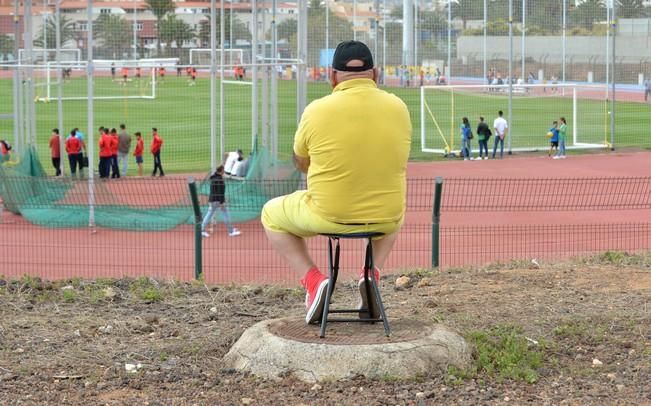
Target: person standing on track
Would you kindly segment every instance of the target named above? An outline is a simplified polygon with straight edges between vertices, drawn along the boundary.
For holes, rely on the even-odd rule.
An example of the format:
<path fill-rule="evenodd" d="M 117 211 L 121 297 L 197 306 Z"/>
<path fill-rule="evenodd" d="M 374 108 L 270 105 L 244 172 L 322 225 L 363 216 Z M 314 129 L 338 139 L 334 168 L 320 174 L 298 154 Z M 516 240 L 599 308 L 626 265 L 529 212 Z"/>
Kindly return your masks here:
<path fill-rule="evenodd" d="M 76 138 L 76 134 L 75 130 L 71 130 L 70 137 L 66 141 L 65 146 L 68 156 L 71 176 L 73 179 L 77 178 L 77 168 L 79 165 L 80 175 L 83 178 L 82 169 L 82 162 L 78 161 L 82 150 L 82 146 L 80 141 Z"/>
<path fill-rule="evenodd" d="M 121 169 L 120 173 L 124 176 L 126 176 L 128 168 L 128 158 L 132 141 L 131 136 L 127 133 L 125 124 L 120 124 L 120 131 L 118 137 L 119 144 L 118 147 L 118 160 L 121 165 Z"/>
<path fill-rule="evenodd" d="M 479 116 L 479 123 L 476 132 L 477 132 L 477 136 L 479 147 L 479 160 L 484 159 L 484 160 L 488 159 L 488 140 L 492 134 L 488 126 L 484 120 L 484 116 Z"/>
<path fill-rule="evenodd" d="M 223 219 L 228 231 L 228 236 L 233 237 L 240 235 L 242 233 L 237 229 L 232 226 L 230 214 L 226 206 L 225 195 L 226 186 L 223 178 L 224 174 L 224 166 L 220 165 L 210 177 L 209 209 L 203 219 L 202 224 L 202 237 L 210 237 L 210 234 L 206 231 L 206 227 L 213 217 L 218 209 L 221 211 Z"/>
<path fill-rule="evenodd" d="M 310 103 L 304 111 L 296 131 L 293 149 L 295 166 L 307 175 L 307 189 L 269 200 L 263 207 L 261 220 L 271 245 L 288 263 L 291 269 L 302 277 L 301 282 L 306 291 L 306 323 L 317 323 L 322 315 L 329 278 L 321 272 L 309 254 L 305 238 L 321 234 L 379 232 L 385 235 L 372 241 L 375 267 L 370 276 L 379 281 L 379 272 L 392 249 L 404 220 L 406 195 L 406 169 L 411 143 L 412 126 L 407 105 L 397 97 L 377 87 L 378 76 L 370 49 L 361 41 L 345 41 L 338 45 L 334 54 L 330 79 L 333 90 L 331 94 Z M 367 281 L 362 270 L 358 284 L 361 298 L 360 308 L 368 308 L 367 303 L 376 299 L 366 295 Z M 370 318 L 379 318 L 379 311 L 375 310 Z"/>
<path fill-rule="evenodd" d="M 51 137 L 49 141 L 49 145 L 51 152 L 51 158 L 52 164 L 55 169 L 55 176 L 61 176 L 61 155 L 60 140 L 59 129 L 55 127 L 52 131 Z"/>
<path fill-rule="evenodd" d="M 156 176 L 157 171 L 159 171 L 159 176 L 162 177 L 164 176 L 164 172 L 162 167 L 161 158 L 161 153 L 163 142 L 162 138 L 159 136 L 157 128 L 152 128 L 152 141 L 151 145 L 150 150 L 153 156 L 154 163 L 154 167 L 153 171 L 152 176 Z"/>
<path fill-rule="evenodd" d="M 492 154 L 492 159 L 495 159 L 498 143 L 500 146 L 500 160 L 503 156 L 504 144 L 504 138 L 505 138 L 509 128 L 507 121 L 503 117 L 503 111 L 498 111 L 498 117 L 494 121 L 495 137 L 494 146 Z"/>
<path fill-rule="evenodd" d="M 112 161 L 112 146 L 113 142 L 112 138 L 109 134 L 109 129 L 100 126 L 99 131 L 100 137 L 98 147 L 99 145 L 99 177 L 102 179 L 108 179 L 110 173 Z"/>
<path fill-rule="evenodd" d="M 111 160 L 111 178 L 120 178 L 120 174 L 118 162 L 119 139 L 116 128 L 112 128 L 110 131 L 111 141 L 111 151 L 112 155 Z"/>
<path fill-rule="evenodd" d="M 143 162 L 144 142 L 142 138 L 141 133 L 139 131 L 135 133 L 136 137 L 136 146 L 134 151 L 134 155 L 138 168 L 138 176 L 141 177 L 143 176 Z"/>

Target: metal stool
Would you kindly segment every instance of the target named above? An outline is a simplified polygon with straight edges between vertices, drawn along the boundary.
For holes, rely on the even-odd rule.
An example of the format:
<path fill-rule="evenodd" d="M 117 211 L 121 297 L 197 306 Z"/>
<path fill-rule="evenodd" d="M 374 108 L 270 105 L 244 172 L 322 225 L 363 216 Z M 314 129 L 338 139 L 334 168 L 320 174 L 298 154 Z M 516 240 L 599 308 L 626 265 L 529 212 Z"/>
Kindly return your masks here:
<path fill-rule="evenodd" d="M 383 233 L 375 232 L 369 232 L 365 233 L 339 234 L 321 234 L 328 237 L 328 261 L 329 281 L 327 289 L 321 322 L 320 335 L 321 339 L 325 337 L 326 326 L 328 322 L 370 322 L 372 323 L 382 321 L 384 327 L 385 335 L 390 337 L 390 329 L 381 298 L 379 289 L 374 277 L 374 268 L 372 242 L 372 238 L 384 235 Z M 340 252 L 340 239 L 367 239 L 367 244 L 365 252 L 364 273 L 364 277 L 366 281 L 366 297 L 369 298 L 367 308 L 357 309 L 330 309 L 330 300 L 335 288 L 338 275 Z M 368 318 L 328 318 L 330 313 L 363 313 L 364 311 L 368 314 Z M 377 306 L 380 314 L 380 318 L 370 318 Z M 377 302 L 373 303 L 370 289 L 374 290 L 375 295 Z M 333 256 L 333 241 L 336 242 Z"/>

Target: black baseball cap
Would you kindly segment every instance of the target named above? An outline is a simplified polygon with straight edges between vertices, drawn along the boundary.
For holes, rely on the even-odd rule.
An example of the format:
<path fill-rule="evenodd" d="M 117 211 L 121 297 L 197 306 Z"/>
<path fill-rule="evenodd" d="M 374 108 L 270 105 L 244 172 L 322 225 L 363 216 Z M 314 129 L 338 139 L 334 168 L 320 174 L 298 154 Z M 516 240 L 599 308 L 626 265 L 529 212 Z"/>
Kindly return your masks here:
<path fill-rule="evenodd" d="M 334 53 L 332 65 L 335 70 L 342 71 L 359 72 L 368 70 L 374 68 L 372 53 L 365 43 L 357 41 L 351 40 L 339 43 Z M 345 65 L 352 60 L 361 60 L 364 64 L 361 66 L 350 67 Z"/>

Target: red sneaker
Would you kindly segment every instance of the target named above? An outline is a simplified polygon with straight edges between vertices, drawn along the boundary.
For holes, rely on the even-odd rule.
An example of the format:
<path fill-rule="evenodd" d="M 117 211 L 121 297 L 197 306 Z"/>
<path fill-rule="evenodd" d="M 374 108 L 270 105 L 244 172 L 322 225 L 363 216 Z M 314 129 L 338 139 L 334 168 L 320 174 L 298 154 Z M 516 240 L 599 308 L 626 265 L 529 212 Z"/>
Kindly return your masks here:
<path fill-rule="evenodd" d="M 366 288 L 367 282 L 364 277 L 364 270 L 360 271 L 358 286 L 361 298 L 360 303 L 357 309 L 368 309 L 369 298 L 367 296 L 367 292 Z M 380 317 L 380 313 L 377 304 L 377 297 L 375 291 L 369 283 L 369 288 L 371 297 L 370 298 L 374 305 L 372 310 L 374 311 L 369 315 L 368 311 L 359 311 L 359 318 L 371 318 L 375 319 Z M 379 283 L 380 276 L 379 271 L 376 267 L 373 273 L 369 273 L 369 277 L 375 277 L 376 284 Z"/>
<path fill-rule="evenodd" d="M 309 270 L 301 280 L 301 283 L 306 290 L 306 297 L 305 302 L 307 313 L 305 320 L 307 324 L 319 322 L 322 317 L 323 309 L 327 292 L 329 278 L 327 277 L 317 270 Z"/>

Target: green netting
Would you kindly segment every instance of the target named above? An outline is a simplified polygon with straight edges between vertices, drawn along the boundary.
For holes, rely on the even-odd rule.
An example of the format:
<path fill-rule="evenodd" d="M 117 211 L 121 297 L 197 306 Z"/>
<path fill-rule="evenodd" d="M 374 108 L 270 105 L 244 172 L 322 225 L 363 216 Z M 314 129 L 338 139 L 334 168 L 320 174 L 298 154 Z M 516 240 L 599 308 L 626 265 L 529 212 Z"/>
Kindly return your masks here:
<path fill-rule="evenodd" d="M 85 227 L 92 223 L 100 227 L 141 231 L 165 231 L 182 224 L 190 224 L 194 221 L 186 179 L 175 178 L 157 179 L 97 180 L 91 185 L 86 181 L 79 181 L 61 177 L 48 177 L 34 150 L 28 149 L 18 162 L 0 166 L 0 195 L 7 209 L 40 226 L 54 228 L 73 227 Z M 301 176 L 289 163 L 274 161 L 265 149 L 256 149 L 249 159 L 249 168 L 246 178 L 239 180 L 227 179 L 227 200 L 233 222 L 243 222 L 257 218 L 265 202 L 274 197 L 297 190 Z M 207 196 L 209 189 L 208 176 L 200 183 L 200 191 Z"/>
<path fill-rule="evenodd" d="M 233 222 L 241 222 L 250 220 L 259 216 L 262 205 L 272 198 L 293 192 L 297 189 L 301 180 L 301 175 L 291 164 L 281 161 L 274 161 L 269 151 L 263 148 L 255 148 L 249 159 L 249 166 L 246 177 L 242 179 L 226 178 L 226 199 Z M 201 194 L 208 195 L 211 186 L 207 176 L 202 182 L 199 190 Z"/>

